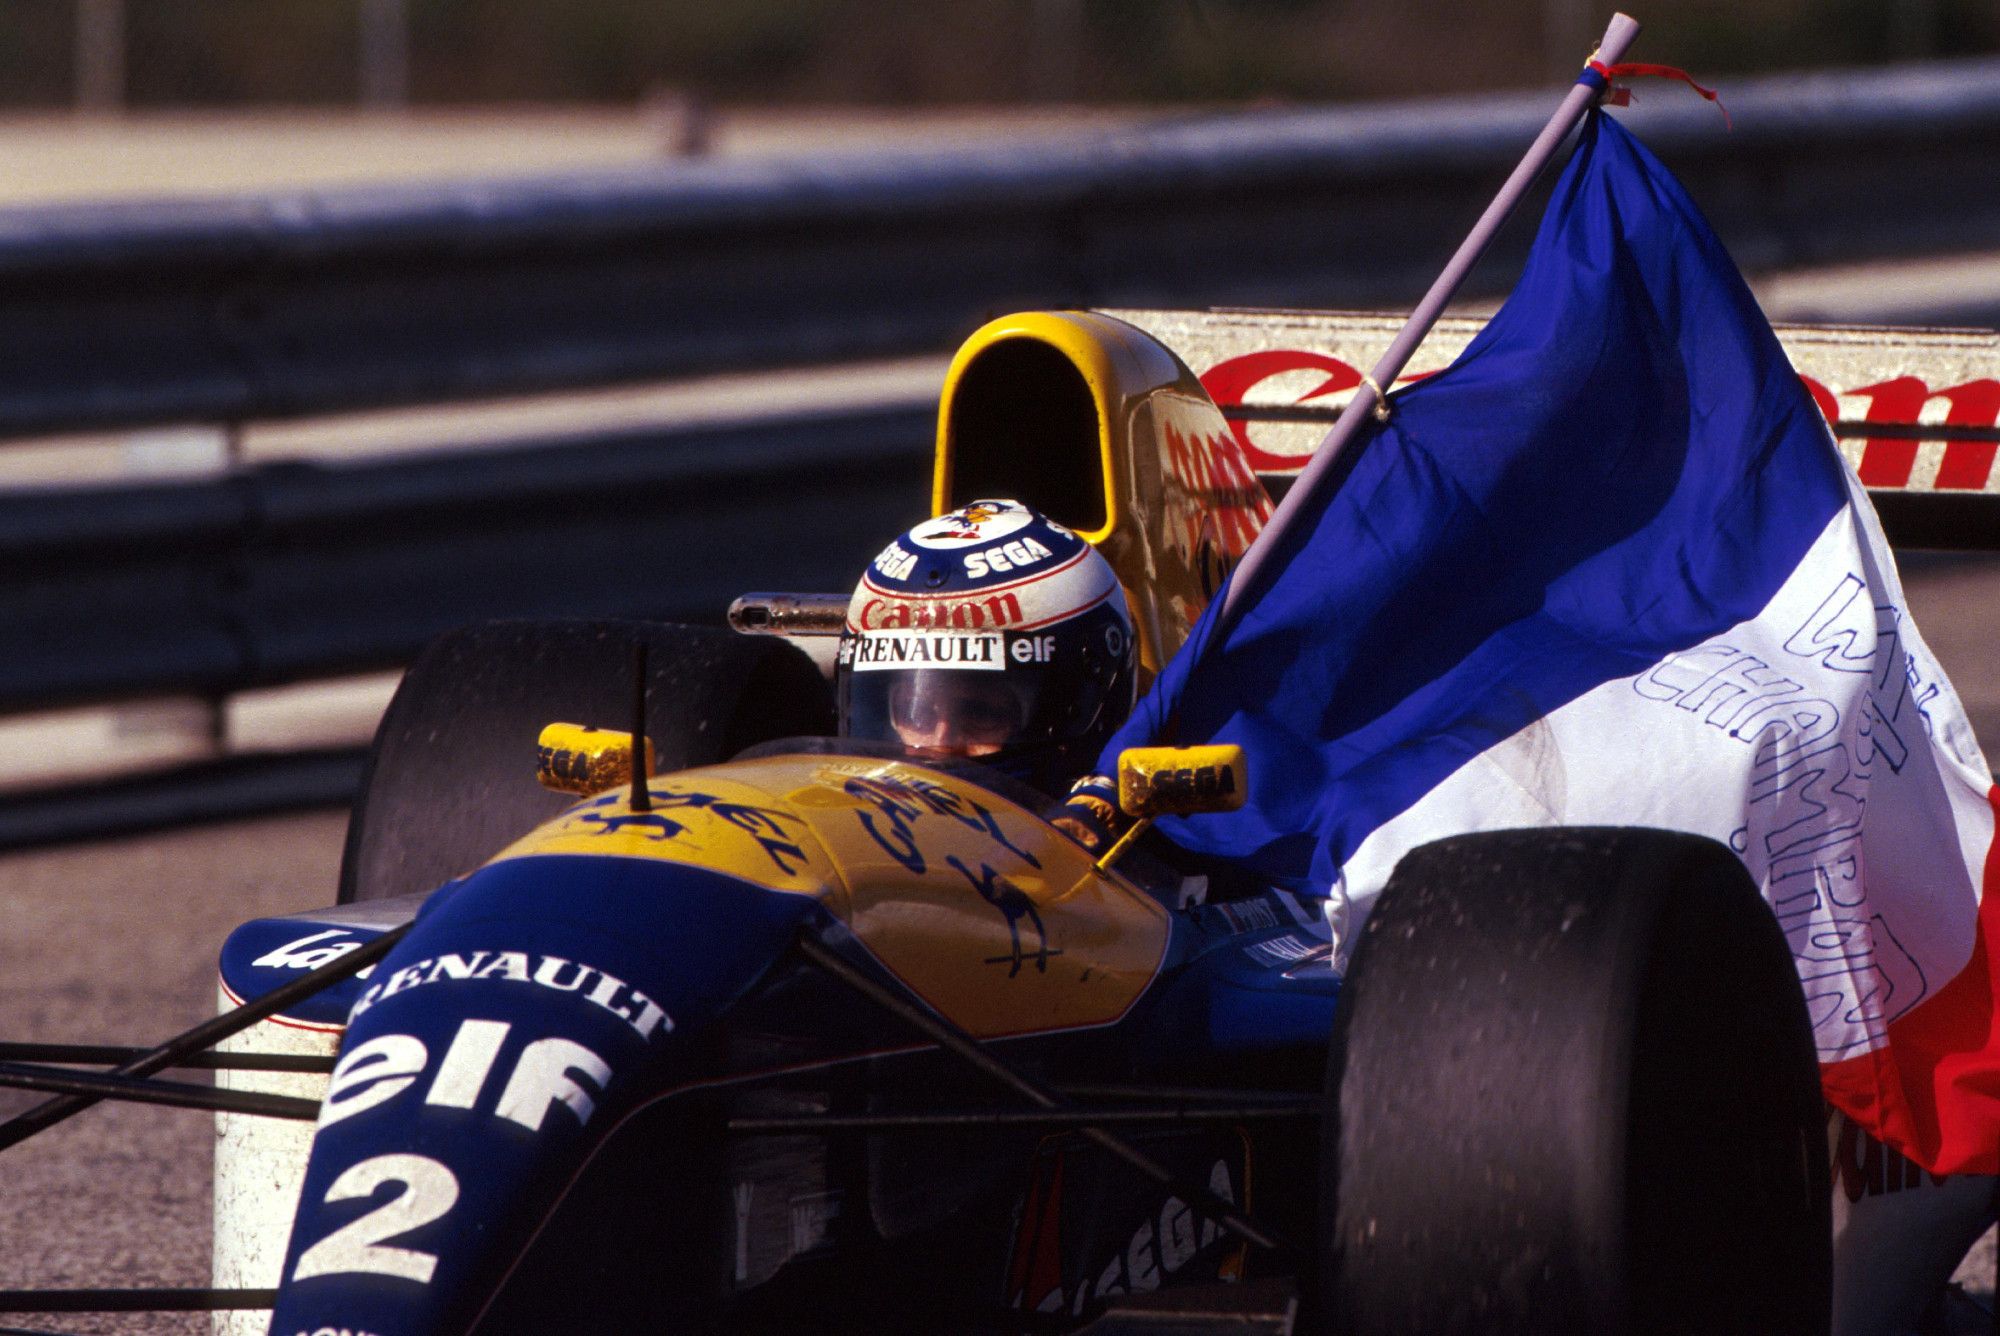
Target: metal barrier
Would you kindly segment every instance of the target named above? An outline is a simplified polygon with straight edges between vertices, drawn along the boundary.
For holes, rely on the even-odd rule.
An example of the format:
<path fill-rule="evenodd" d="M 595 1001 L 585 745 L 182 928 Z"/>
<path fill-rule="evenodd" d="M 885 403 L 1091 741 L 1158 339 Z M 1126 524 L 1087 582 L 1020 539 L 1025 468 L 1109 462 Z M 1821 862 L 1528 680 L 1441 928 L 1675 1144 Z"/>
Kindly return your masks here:
<path fill-rule="evenodd" d="M 720 161 L 470 185 L 337 190 L 234 201 L 32 209 L 0 215 L 0 435 L 155 421 L 228 421 L 942 348 L 988 313 L 1039 305 L 1397 305 L 1419 292 L 1547 111 L 1547 93 L 1371 107 L 1245 113 L 1179 121 L 1087 138 L 950 153 L 851 156 L 804 162 Z M 1744 83 L 1726 90 L 1737 130 L 1705 103 L 1649 88 L 1631 119 L 1685 179 L 1745 267 L 1805 264 L 1930 248 L 2000 246 L 2000 61 Z M 1474 286 L 1502 287 L 1528 240 L 1516 227 Z"/>
<path fill-rule="evenodd" d="M 890 535 L 923 516 L 935 409 L 925 405 L 761 420 L 742 425 L 628 433 L 365 465 L 269 464 L 214 481 L 0 498 L 0 615 L 8 629 L 9 654 L 0 658 L 0 711 L 89 703 L 149 693 L 214 694 L 338 673 L 397 666 L 442 629 L 502 616 L 634 616 L 713 623 L 745 588 L 812 588 L 829 578 L 845 585 Z"/>

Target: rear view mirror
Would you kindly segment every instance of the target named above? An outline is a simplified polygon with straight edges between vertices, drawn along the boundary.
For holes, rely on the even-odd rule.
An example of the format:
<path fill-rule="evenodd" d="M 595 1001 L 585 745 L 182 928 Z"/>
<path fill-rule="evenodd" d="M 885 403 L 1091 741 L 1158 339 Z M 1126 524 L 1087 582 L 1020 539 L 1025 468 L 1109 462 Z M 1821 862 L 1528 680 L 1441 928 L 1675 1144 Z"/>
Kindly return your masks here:
<path fill-rule="evenodd" d="M 1118 781 L 1119 806 L 1126 815 L 1138 818 L 1226 811 L 1241 808 L 1247 795 L 1248 780 L 1247 763 L 1241 746 L 1226 744 L 1180 748 L 1168 747 L 1131 748 L 1120 753 Z"/>
<path fill-rule="evenodd" d="M 1096 861 L 1100 870 L 1109 869 L 1158 816 L 1228 811 L 1242 807 L 1248 792 L 1248 765 L 1241 747 L 1231 744 L 1184 747 L 1148 747 L 1127 749 L 1120 754 L 1118 769 L 1118 797 L 1120 810 L 1137 821 Z"/>
<path fill-rule="evenodd" d="M 633 779 L 631 733 L 565 723 L 551 723 L 540 734 L 536 777 L 544 788 L 587 796 L 605 792 Z M 650 739 L 646 741 L 645 774 L 652 774 L 654 757 Z"/>

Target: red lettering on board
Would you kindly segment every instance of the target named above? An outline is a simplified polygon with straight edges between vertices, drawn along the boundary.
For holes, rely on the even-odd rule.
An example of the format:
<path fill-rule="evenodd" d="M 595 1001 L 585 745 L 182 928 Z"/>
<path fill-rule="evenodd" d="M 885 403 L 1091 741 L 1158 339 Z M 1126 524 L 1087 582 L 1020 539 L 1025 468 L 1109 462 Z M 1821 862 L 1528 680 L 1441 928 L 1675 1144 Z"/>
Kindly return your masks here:
<path fill-rule="evenodd" d="M 1200 376 L 1201 384 L 1218 406 L 1239 406 L 1250 389 L 1273 376 L 1300 370 L 1326 371 L 1328 378 L 1293 402 L 1297 403 L 1354 389 L 1361 384 L 1361 371 L 1336 357 L 1304 350 L 1280 349 L 1245 354 L 1216 363 Z M 1251 441 L 1246 422 L 1229 422 L 1229 427 L 1236 442 L 1255 470 L 1267 472 L 1295 472 L 1304 462 L 1302 458 L 1264 452 Z"/>
<path fill-rule="evenodd" d="M 1948 406 L 1944 425 L 1989 428 L 2000 424 L 2000 379 L 1981 378 L 1934 391 L 1919 377 L 1905 375 L 1844 391 L 1802 374 L 1801 382 L 1830 425 L 1841 420 L 1839 397 L 1848 393 L 1868 400 L 1863 422 L 1918 426 L 1927 403 L 1942 399 Z M 1361 372 L 1351 364 L 1329 354 L 1302 349 L 1268 349 L 1221 360 L 1200 374 L 1201 383 L 1219 407 L 1241 407 L 1252 388 L 1273 377 L 1300 371 L 1322 372 L 1326 378 L 1291 402 L 1299 403 L 1352 390 L 1361 383 Z M 1909 488 L 1921 440 L 1877 436 L 1863 440 L 1857 472 L 1864 485 L 1875 488 Z M 1938 490 L 1981 490 L 1988 486 L 2000 449 L 1996 441 L 1946 440 L 1934 486 Z M 1251 438 L 1249 422 L 1235 421 L 1228 428 L 1243 456 L 1258 473 L 1295 474 L 1307 460 L 1305 455 L 1280 454 L 1260 448 Z M 1436 373 L 1427 371 L 1399 377 L 1399 383 L 1414 382 Z"/>
<path fill-rule="evenodd" d="M 1932 392 L 1917 376 L 1902 376 L 1847 392 L 1870 399 L 1865 422 L 1916 424 L 1927 402 L 1941 397 L 1948 403 L 1946 425 L 1993 427 L 2000 418 L 2000 381 L 1982 378 Z M 1940 490 L 1983 489 L 1991 471 L 1997 442 L 1948 440 L 1935 485 Z M 1865 485 L 1876 487 L 1906 487 L 1909 483 L 1919 442 L 1915 440 L 1868 438 L 1858 472 Z"/>

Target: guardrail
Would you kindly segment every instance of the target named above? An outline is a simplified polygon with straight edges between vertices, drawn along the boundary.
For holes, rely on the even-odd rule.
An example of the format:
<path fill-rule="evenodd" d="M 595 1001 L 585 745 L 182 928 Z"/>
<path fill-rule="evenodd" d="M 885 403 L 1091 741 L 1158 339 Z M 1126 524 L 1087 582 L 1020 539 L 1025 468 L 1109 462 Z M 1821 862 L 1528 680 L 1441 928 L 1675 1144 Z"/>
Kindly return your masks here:
<path fill-rule="evenodd" d="M 716 623 L 731 599 L 751 588 L 804 589 L 847 582 L 892 534 L 923 516 L 936 408 L 926 403 L 776 417 L 735 425 L 609 433 L 359 465 L 275 462 L 204 482 L 0 497 L 0 613 L 9 653 L 0 657 L 0 712 L 176 693 L 216 700 L 243 689 L 404 664 L 437 632 L 486 617 L 615 615 Z M 149 773 L 0 797 L 0 850 L 347 801 L 361 779 L 363 751 L 336 747 L 278 755 L 222 755 Z"/>
<path fill-rule="evenodd" d="M 0 658 L 0 711 L 90 703 L 150 693 L 205 695 L 403 664 L 435 633 L 469 621 L 513 615 L 633 616 L 716 623 L 732 598 L 750 588 L 815 588 L 830 577 L 845 585 L 891 535 L 923 516 L 935 409 L 927 405 L 769 418 L 741 425 L 629 432 L 363 465 L 268 463 L 214 481 L 0 497 L 0 604 L 10 651 Z"/>
<path fill-rule="evenodd" d="M 1184 120 L 1088 138 L 951 153 L 848 156 L 808 162 L 722 161 L 459 186 L 328 191 L 238 201 L 33 209 L 0 216 L 0 434 L 177 420 L 230 421 L 946 347 L 986 313 L 1039 305 L 1397 305 L 1419 292 L 1547 112 L 1546 93 L 1316 111 L 1270 111 Z M 1925 249 L 2000 246 L 2000 61 L 1745 83 L 1727 91 L 1736 131 L 1711 107 L 1663 86 L 1631 118 L 1685 179 L 1746 268 L 1800 265 Z M 1514 228 L 1474 286 L 1502 286 L 1528 239 Z"/>
<path fill-rule="evenodd" d="M 1322 111 L 1282 110 L 1180 120 L 1109 135 L 956 153 L 854 156 L 810 162 L 722 161 L 447 187 L 350 190 L 229 201 L 0 211 L 0 436 L 165 423 L 247 421 L 947 348 L 982 317 L 1007 308 L 1062 304 L 1398 304 L 1420 289 L 1547 110 L 1545 93 Z M 930 410 L 924 407 L 641 434 L 365 466 L 261 465 L 212 481 L 0 497 L 0 619 L 11 653 L 0 665 L 0 712 L 174 691 L 206 695 L 401 662 L 434 630 L 483 616 L 610 612 L 708 620 L 743 587 L 838 587 L 921 501 Z M 2000 60 L 1745 84 L 1725 91 L 1737 127 L 1664 87 L 1632 119 L 1693 190 L 1746 268 L 1801 265 L 1916 251 L 2000 246 Z M 1510 278 L 1530 229 L 1517 225 L 1473 282 L 1490 293 Z"/>

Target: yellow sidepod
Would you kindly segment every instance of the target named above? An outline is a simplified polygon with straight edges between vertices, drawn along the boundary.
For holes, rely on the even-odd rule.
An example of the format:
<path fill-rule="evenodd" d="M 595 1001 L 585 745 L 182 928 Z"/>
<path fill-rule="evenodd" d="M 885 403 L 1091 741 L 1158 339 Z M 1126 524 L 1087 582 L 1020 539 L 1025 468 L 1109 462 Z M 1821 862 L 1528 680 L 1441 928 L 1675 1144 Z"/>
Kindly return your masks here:
<path fill-rule="evenodd" d="M 1158 974 L 1168 943 L 1168 912 L 1118 876 L 1099 873 L 1085 852 L 1025 809 L 965 780 L 899 761 L 831 756 L 769 757 L 680 773 L 651 781 L 652 811 L 632 813 L 622 788 L 585 801 L 503 851 L 495 860 L 550 854 L 603 854 L 690 863 L 777 891 L 815 895 L 878 961 L 933 1008 L 981 1038 L 1105 1025 L 1122 1018 Z"/>

